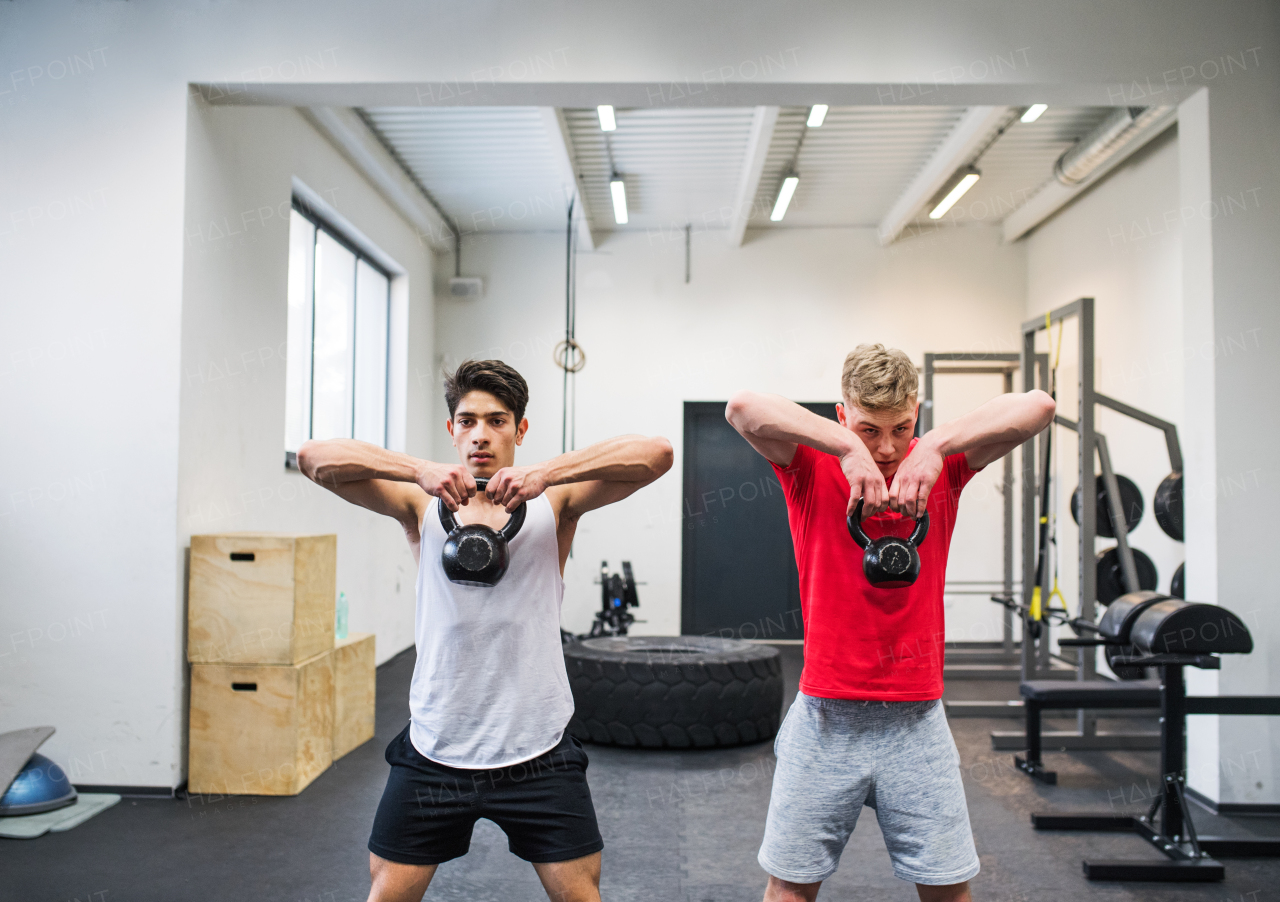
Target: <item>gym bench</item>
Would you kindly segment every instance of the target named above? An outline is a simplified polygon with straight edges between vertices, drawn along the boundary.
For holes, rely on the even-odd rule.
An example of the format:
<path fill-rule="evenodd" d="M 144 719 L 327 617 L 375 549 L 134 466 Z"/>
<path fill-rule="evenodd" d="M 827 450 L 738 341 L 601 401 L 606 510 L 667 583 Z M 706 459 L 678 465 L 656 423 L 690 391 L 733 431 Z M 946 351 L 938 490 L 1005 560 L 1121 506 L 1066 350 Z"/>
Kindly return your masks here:
<path fill-rule="evenodd" d="M 1024 703 L 1025 718 L 1026 758 L 1015 756 L 1015 765 L 1034 779 L 1050 785 L 1057 783 L 1057 773 L 1042 767 L 1042 711 L 1070 709 L 1110 709 L 1159 708 L 1161 703 L 1160 684 L 1158 680 L 1073 682 L 1056 680 L 1023 681 L 1019 686 Z"/>
<path fill-rule="evenodd" d="M 1186 717 L 1196 714 L 1280 716 L 1280 696 L 1187 696 L 1183 668 L 1220 669 L 1220 654 L 1249 654 L 1254 648 L 1247 626 L 1234 613 L 1215 605 L 1192 603 L 1147 591 L 1127 594 L 1112 603 L 1096 629 L 1109 648 L 1108 659 L 1117 672 L 1141 673 L 1144 668 L 1156 668 L 1160 674 L 1157 695 L 1161 716 L 1161 789 L 1145 815 L 1031 813 L 1032 826 L 1038 830 L 1082 830 L 1135 833 L 1162 854 L 1163 860 L 1137 859 L 1086 860 L 1081 863 L 1087 880 L 1190 882 L 1223 881 L 1226 870 L 1217 858 L 1280 858 L 1280 839 L 1198 836 L 1188 810 L 1186 795 Z M 1045 778 L 1031 769 L 1039 757 L 1038 727 L 1034 735 L 1030 725 L 1043 707 L 1105 707 L 1100 698 L 1110 692 L 1114 707 L 1129 707 L 1124 691 L 1135 683 L 1055 685 L 1039 681 L 1022 684 L 1028 707 L 1028 739 L 1035 742 L 1019 767 L 1039 780 Z M 1144 684 L 1134 695 L 1149 700 L 1150 684 Z"/>

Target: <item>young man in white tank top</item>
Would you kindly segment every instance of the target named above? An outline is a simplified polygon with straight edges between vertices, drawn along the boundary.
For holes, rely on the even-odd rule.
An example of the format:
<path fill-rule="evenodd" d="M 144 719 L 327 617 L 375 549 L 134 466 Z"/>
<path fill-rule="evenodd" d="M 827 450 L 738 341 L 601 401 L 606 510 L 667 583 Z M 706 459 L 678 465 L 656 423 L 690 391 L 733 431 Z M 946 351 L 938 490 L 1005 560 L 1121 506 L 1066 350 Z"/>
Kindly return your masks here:
<path fill-rule="evenodd" d="M 574 706 L 564 666 L 559 629 L 564 566 L 581 515 L 622 499 L 660 477 L 673 463 L 671 444 L 663 437 L 622 436 L 530 466 L 514 466 L 515 450 L 528 430 L 526 380 L 500 360 L 466 361 L 445 381 L 450 433 L 461 464 L 434 463 L 348 439 L 306 442 L 298 452 L 298 465 L 308 477 L 347 500 L 400 522 L 418 562 L 416 626 L 417 659 L 410 692 L 411 721 L 385 752 L 392 768 L 370 838 L 371 902 L 419 902 L 440 863 L 466 854 L 475 820 L 486 817 L 504 829 L 512 852 L 532 863 L 549 897 L 558 902 L 598 901 L 602 842 L 585 777 L 586 754 L 565 730 Z M 446 520 L 501 529 L 523 503 L 526 519 L 509 543 L 509 568 L 495 586 L 451 583 L 440 566 Z M 476 478 L 490 478 L 485 492 L 477 492 Z"/>

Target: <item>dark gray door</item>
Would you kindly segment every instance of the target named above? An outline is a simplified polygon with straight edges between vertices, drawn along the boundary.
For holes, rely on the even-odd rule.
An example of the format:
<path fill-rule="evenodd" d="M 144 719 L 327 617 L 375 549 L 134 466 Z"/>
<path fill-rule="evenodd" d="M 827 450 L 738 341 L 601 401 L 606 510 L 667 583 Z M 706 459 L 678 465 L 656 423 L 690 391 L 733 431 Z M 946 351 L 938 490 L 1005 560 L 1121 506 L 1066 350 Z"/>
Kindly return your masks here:
<path fill-rule="evenodd" d="M 783 490 L 774 469 L 725 421 L 725 402 L 686 402 L 684 410 L 684 445 L 682 633 L 707 634 L 746 639 L 803 639 L 797 573 Z M 833 421 L 836 417 L 834 403 L 803 403 L 804 407 Z"/>

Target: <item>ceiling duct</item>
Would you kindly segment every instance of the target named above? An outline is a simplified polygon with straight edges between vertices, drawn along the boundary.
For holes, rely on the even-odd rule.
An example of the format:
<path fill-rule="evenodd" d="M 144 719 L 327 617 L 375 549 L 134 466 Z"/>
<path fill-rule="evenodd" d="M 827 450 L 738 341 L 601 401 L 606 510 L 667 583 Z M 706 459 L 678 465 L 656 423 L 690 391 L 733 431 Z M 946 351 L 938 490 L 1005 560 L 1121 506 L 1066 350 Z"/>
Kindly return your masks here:
<path fill-rule="evenodd" d="M 1059 183 L 1068 187 L 1075 187 L 1090 179 L 1096 172 L 1137 138 L 1146 133 L 1148 126 L 1165 117 L 1170 107 L 1155 106 L 1151 107 L 1119 107 L 1094 129 L 1065 152 L 1055 163 L 1054 174 Z"/>

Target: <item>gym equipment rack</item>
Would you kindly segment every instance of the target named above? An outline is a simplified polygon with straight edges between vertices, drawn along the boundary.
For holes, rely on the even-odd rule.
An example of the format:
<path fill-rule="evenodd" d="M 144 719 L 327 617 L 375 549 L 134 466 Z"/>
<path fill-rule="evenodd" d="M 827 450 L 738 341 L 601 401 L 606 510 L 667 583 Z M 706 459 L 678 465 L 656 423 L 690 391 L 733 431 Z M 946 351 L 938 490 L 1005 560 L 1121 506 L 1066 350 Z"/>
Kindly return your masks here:
<path fill-rule="evenodd" d="M 947 641 L 944 674 L 946 679 L 1012 680 L 1019 678 L 1021 657 L 1019 643 L 1013 636 L 1014 605 L 1006 605 L 1003 615 L 1002 638 L 995 641 Z M 922 371 L 923 393 L 920 416 L 920 434 L 926 433 L 934 428 L 934 378 L 940 374 L 975 375 L 1002 375 L 1004 393 L 1014 392 L 1014 374 L 1021 366 L 1021 354 L 1000 352 L 962 352 L 940 353 L 926 352 Z M 1002 578 L 998 580 L 949 581 L 945 590 L 946 595 L 975 595 L 990 596 L 997 587 L 1002 597 L 1013 598 L 1015 593 L 1014 484 L 1013 456 L 1005 455 L 1002 464 L 1003 527 L 1002 534 L 1003 559 Z M 1011 701 L 948 702 L 948 715 L 965 717 L 1016 716 L 1021 713 L 1021 702 Z M 1048 354 L 1036 354 L 1035 359 L 1040 383 L 1048 384 Z"/>
<path fill-rule="evenodd" d="M 1075 432 L 1078 438 L 1078 484 L 1087 487 L 1095 485 L 1094 460 L 1096 455 L 1104 480 L 1125 590 L 1131 592 L 1140 590 L 1120 503 L 1120 496 L 1105 436 L 1095 429 L 1095 408 L 1100 405 L 1164 431 L 1172 469 L 1182 471 L 1182 458 L 1175 425 L 1096 391 L 1094 369 L 1094 298 L 1084 297 L 1023 323 L 1021 362 L 1024 391 L 1048 387 L 1047 373 L 1038 380 L 1030 362 L 1039 358 L 1035 350 L 1037 333 L 1073 316 L 1078 319 L 1078 408 L 1075 420 L 1057 413 L 1054 424 Z M 1031 598 L 1036 582 L 1037 462 L 1042 459 L 1046 436 L 1044 432 L 1022 445 L 1022 593 L 1024 617 L 1024 640 L 1021 645 L 1023 680 L 1070 679 L 1089 681 L 1098 679 L 1095 652 L 1077 648 L 1073 659 L 1052 652 L 1051 620 L 1044 618 L 1039 638 L 1031 638 L 1026 630 L 1025 599 Z M 1079 708 L 1075 732 L 1045 732 L 1043 739 L 1047 747 L 1072 750 L 1133 749 L 1158 749 L 1159 733 L 1098 733 L 1096 714 Z M 1078 605 L 1075 617 L 1085 622 L 1096 622 L 1096 552 L 1097 494 L 1082 490 L 1080 500 Z M 1014 750 L 1026 748 L 1024 731 L 993 731 L 993 749 Z M 1055 666 L 1055 662 L 1072 664 L 1070 668 Z M 1003 603 L 1013 605 L 1011 595 Z"/>

